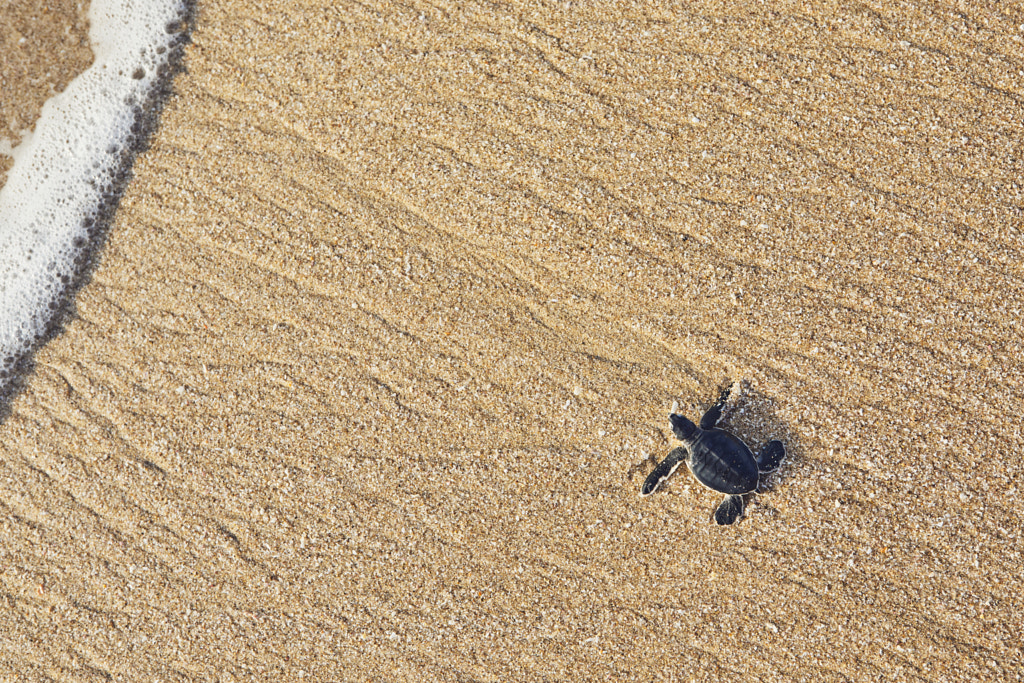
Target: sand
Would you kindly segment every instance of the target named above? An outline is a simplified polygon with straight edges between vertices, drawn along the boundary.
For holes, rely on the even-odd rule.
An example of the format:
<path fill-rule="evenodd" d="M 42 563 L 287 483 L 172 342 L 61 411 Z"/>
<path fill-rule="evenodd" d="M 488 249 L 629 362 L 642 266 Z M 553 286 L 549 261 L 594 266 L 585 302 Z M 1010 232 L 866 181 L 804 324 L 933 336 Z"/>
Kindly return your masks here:
<path fill-rule="evenodd" d="M 94 61 L 88 38 L 88 3 L 65 0 L 5 0 L 0 6 L 0 188 L 4 183 L 12 161 L 9 153 L 33 128 L 44 102 L 65 88 L 72 78 L 87 68 Z"/>
<path fill-rule="evenodd" d="M 149 148 L 139 159 L 102 253 L 62 333 L 39 352 L 1 427 L 0 673 L 13 680 L 428 681 L 1004 681 L 1024 679 L 1021 485 L 1024 381 L 1024 156 L 1024 9 L 1009 3 L 760 3 L 651 5 L 280 2 L 268 7 L 216 0 L 200 3 L 184 66 Z M 742 390 L 724 424 L 755 445 L 782 438 L 790 457 L 734 527 L 717 528 L 709 518 L 719 498 L 681 470 L 653 497 L 638 497 L 643 477 L 676 445 L 666 417 L 673 408 L 696 418 L 731 380 Z"/>

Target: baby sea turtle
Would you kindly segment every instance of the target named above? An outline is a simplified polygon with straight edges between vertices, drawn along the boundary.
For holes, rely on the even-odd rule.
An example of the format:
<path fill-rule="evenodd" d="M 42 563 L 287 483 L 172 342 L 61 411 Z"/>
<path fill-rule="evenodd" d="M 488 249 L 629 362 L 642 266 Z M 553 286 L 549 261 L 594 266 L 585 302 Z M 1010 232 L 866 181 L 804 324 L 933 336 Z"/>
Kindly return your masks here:
<path fill-rule="evenodd" d="M 716 427 L 732 387 L 725 389 L 716 403 L 702 416 L 699 427 L 682 415 L 670 414 L 674 435 L 686 445 L 672 451 L 645 480 L 641 490 L 641 496 L 651 495 L 684 461 L 700 483 L 727 496 L 715 511 L 714 518 L 718 525 L 732 524 L 743 514 L 744 504 L 743 495 L 756 491 L 762 475 L 776 471 L 785 456 L 785 448 L 781 441 L 773 440 L 766 444 L 755 458 L 751 451 L 743 441 L 727 431 Z"/>

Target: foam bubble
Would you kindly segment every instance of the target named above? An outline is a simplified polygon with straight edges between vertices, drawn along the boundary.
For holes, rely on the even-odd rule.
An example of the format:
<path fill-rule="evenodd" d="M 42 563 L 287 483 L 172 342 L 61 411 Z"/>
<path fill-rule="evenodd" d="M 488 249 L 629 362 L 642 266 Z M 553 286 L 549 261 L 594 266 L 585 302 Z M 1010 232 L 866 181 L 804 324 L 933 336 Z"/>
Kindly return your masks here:
<path fill-rule="evenodd" d="M 68 290 L 86 262 L 89 244 L 116 201 L 120 182 L 130 163 L 146 113 L 182 37 L 180 26 L 188 12 L 184 0 L 93 0 L 90 9 L 90 40 L 96 61 L 61 93 L 44 103 L 35 131 L 10 152 L 15 161 L 0 192 L 0 395 L 5 389 L 19 360 L 45 335 Z"/>

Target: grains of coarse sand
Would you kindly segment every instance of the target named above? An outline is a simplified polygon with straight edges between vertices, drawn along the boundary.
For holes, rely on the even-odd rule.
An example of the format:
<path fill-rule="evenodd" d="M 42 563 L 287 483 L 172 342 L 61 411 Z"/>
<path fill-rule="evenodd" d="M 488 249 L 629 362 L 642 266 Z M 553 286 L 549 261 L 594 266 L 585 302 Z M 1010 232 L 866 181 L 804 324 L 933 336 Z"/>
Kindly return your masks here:
<path fill-rule="evenodd" d="M 41 350 L 1 426 L 0 673 L 32 680 L 635 681 L 1013 681 L 1024 677 L 1021 485 L 1024 447 L 1024 155 L 1024 12 L 1014 3 L 335 3 L 200 2 L 190 44 L 157 132 L 137 165 L 97 264 L 64 331 Z M 778 437 L 790 456 L 735 527 L 717 528 L 709 518 L 719 498 L 681 469 L 650 499 L 638 496 L 643 477 L 676 445 L 667 418 L 673 407 L 695 419 L 733 379 L 744 389 L 725 425 L 755 446 Z"/>

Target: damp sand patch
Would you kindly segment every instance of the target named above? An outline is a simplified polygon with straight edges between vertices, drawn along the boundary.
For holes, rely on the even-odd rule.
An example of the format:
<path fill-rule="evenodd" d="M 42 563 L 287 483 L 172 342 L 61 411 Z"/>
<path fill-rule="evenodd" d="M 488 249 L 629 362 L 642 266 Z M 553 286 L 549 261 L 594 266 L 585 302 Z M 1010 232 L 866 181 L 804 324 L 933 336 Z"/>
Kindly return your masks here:
<path fill-rule="evenodd" d="M 96 241 L 115 207 L 130 164 L 151 125 L 157 97 L 169 77 L 172 60 L 184 39 L 188 5 L 178 0 L 131 2 L 127 0 L 96 0 L 89 8 L 89 40 L 95 58 L 91 66 L 70 82 L 64 90 L 44 103 L 33 133 L 9 150 L 13 161 L 0 194 L 0 392 L 7 392 L 17 365 L 51 328 L 72 286 L 82 275 Z"/>
<path fill-rule="evenodd" d="M 88 22 L 89 3 L 70 0 L 15 0 L 0 5 L 0 189 L 6 181 L 6 174 L 13 162 L 12 152 L 31 132 L 45 102 L 65 89 L 68 83 L 88 67 L 94 60 L 88 37 Z"/>

